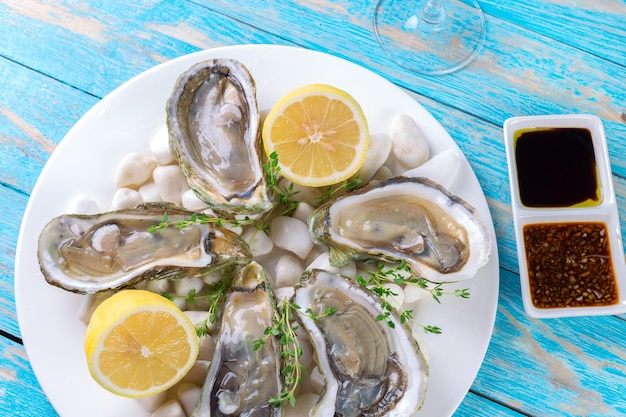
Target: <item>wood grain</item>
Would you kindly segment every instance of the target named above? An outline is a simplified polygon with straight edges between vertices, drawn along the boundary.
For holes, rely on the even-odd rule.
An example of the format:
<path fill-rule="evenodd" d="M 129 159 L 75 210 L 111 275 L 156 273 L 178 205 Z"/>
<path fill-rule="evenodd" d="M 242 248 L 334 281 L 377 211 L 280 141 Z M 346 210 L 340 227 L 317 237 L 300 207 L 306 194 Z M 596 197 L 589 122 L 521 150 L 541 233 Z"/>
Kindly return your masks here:
<path fill-rule="evenodd" d="M 3 92 L 0 96 L 0 150 L 3 156 L 0 160 L 0 181 L 7 186 L 29 193 L 45 163 L 56 146 L 71 127 L 97 100 L 92 97 L 51 78 L 31 70 L 6 59 L 0 58 L 0 77 L 3 81 Z"/>
<path fill-rule="evenodd" d="M 528 2 L 517 0 L 505 2 L 501 1 L 481 0 L 480 4 L 485 13 L 491 16 L 497 16 L 512 23 L 543 35 L 549 38 L 575 47 L 619 65 L 623 66 L 626 61 L 626 50 L 623 43 L 626 38 L 626 3 L 620 0 L 608 0 L 600 2 L 591 2 L 584 0 L 557 0 L 542 2 Z"/>
<path fill-rule="evenodd" d="M 9 204 L 4 203 L 0 212 L 4 220 L 0 224 L 0 330 L 19 338 L 21 337 L 17 320 L 13 287 L 14 283 L 13 276 L 15 252 L 19 230 L 23 212 L 27 201 L 27 196 L 15 190 L 2 186 L 0 189 L 0 201 L 12 202 Z"/>
<path fill-rule="evenodd" d="M 100 98 L 134 76 L 160 63 L 182 55 L 204 49 L 233 44 L 260 43 L 285 43 L 280 37 L 257 30 L 250 30 L 240 23 L 184 1 L 127 1 L 84 3 L 80 8 L 64 5 L 60 2 L 53 2 L 55 7 L 39 7 L 40 2 L 35 0 L 18 0 L 0 3 L 0 19 L 5 22 L 0 29 L 0 49 L 5 57 L 30 68 L 35 68 L 52 78 L 57 79 L 87 93 Z M 29 14 L 22 14 L 20 10 L 29 10 Z M 51 37 L 56 40 L 52 43 L 46 40 Z"/>
<path fill-rule="evenodd" d="M 624 321 L 616 317 L 595 317 L 543 320 L 530 319 L 524 314 L 519 298 L 519 276 L 502 269 L 499 309 L 493 338 L 486 359 L 471 390 L 492 396 L 495 391 L 499 393 L 494 399 L 507 404 L 517 405 L 517 409 L 529 415 L 572 416 L 584 415 L 605 416 L 618 416 L 626 414 L 626 386 L 623 381 L 626 374 L 626 354 L 623 343 L 626 332 Z"/>
<path fill-rule="evenodd" d="M 442 77 L 423 77 L 403 71 L 393 64 L 379 51 L 371 28 L 373 2 L 364 0 L 182 1 L 151 0 L 104 2 L 0 0 L 0 153 L 0 212 L 5 220 L 0 225 L 0 330 L 16 338 L 20 337 L 13 296 L 13 267 L 20 222 L 30 193 L 49 156 L 75 122 L 102 97 L 136 75 L 160 63 L 197 50 L 235 44 L 289 44 L 332 53 L 370 68 L 403 88 L 430 111 L 450 133 L 469 160 L 486 195 L 495 225 L 500 266 L 500 300 L 493 337 L 484 363 L 472 387 L 455 416 L 626 416 L 626 317 L 602 317 L 550 320 L 532 320 L 523 313 L 502 131 L 503 121 L 510 116 L 563 113 L 593 113 L 602 118 L 606 130 L 624 241 L 626 237 L 626 47 L 626 2 L 614 0 L 600 2 L 545 0 L 537 2 L 480 0 L 487 17 L 487 39 L 478 59 L 462 71 Z M 8 338 L 0 336 L 0 415 L 56 416 L 31 371 L 23 347 Z"/>
<path fill-rule="evenodd" d="M 320 44 L 335 46 L 334 53 L 360 63 L 403 87 L 500 126 L 507 117 L 524 115 L 574 113 L 591 113 L 603 118 L 610 140 L 610 154 L 613 159 L 613 168 L 616 174 L 626 177 L 626 167 L 623 160 L 625 142 L 618 140 L 626 136 L 626 127 L 622 115 L 626 109 L 626 91 L 622 87 L 626 74 L 626 68 L 622 65 L 608 62 L 591 52 L 585 52 L 576 45 L 571 46 L 517 25 L 515 21 L 505 20 L 510 14 L 487 16 L 487 36 L 483 49 L 475 61 L 466 70 L 441 77 L 423 77 L 402 71 L 382 54 L 371 31 L 372 2 L 353 1 L 350 8 L 332 7 L 322 0 L 307 8 L 308 2 L 295 5 L 284 3 L 277 4 L 263 22 L 267 29 L 288 27 L 297 15 L 307 17 L 298 21 L 303 32 L 282 34 L 284 38 L 306 47 L 318 49 Z M 256 23 L 256 10 L 265 7 L 252 1 L 243 6 L 227 2 L 210 3 L 212 9 L 251 24 Z M 594 30 L 583 14 L 577 22 L 578 29 L 587 28 L 590 37 Z M 517 19 L 532 19 L 539 10 L 529 11 L 520 6 L 521 12 Z M 618 27 L 626 27 L 626 16 L 617 12 L 612 19 Z M 341 33 L 343 41 L 336 45 L 335 33 Z M 326 22 L 323 28 L 315 24 L 321 21 Z"/>
<path fill-rule="evenodd" d="M 0 415 L 7 416 L 35 416 L 56 417 L 57 414 L 42 391 L 31 369 L 24 347 L 5 338 L 0 338 Z"/>

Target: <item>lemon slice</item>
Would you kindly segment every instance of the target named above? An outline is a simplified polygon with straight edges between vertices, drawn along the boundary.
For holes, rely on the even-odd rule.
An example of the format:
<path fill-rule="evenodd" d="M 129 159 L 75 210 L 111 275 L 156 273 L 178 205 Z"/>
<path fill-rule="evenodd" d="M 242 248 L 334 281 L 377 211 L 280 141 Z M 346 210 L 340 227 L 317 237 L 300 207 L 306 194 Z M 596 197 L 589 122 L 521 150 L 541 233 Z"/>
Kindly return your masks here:
<path fill-rule="evenodd" d="M 84 344 L 89 370 L 93 378 L 105 389 L 122 396 L 136 398 L 152 395 L 164 391 L 180 380 L 189 370 L 196 360 L 199 347 L 194 325 L 189 319 L 175 304 L 158 294 L 141 290 L 122 290 L 101 303 L 94 312 L 87 328 Z"/>
<path fill-rule="evenodd" d="M 369 133 L 366 118 L 360 106 L 355 99 L 346 92 L 333 86 L 322 84 L 311 84 L 289 92 L 274 105 L 265 120 L 262 133 L 265 150 L 269 156 L 276 151 L 282 175 L 297 184 L 317 187 L 335 184 L 351 177 L 363 164 L 369 144 Z"/>

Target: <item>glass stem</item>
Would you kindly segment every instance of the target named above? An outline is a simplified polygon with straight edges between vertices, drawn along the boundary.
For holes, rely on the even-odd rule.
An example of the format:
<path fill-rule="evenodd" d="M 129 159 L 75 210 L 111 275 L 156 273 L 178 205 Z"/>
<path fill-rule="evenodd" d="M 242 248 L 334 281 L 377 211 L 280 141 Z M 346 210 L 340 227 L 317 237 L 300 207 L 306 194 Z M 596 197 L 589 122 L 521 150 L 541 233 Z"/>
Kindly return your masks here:
<path fill-rule="evenodd" d="M 424 22 L 431 24 L 436 24 L 440 23 L 444 20 L 445 16 L 443 4 L 445 0 L 429 0 L 425 6 L 424 6 L 419 15 Z"/>

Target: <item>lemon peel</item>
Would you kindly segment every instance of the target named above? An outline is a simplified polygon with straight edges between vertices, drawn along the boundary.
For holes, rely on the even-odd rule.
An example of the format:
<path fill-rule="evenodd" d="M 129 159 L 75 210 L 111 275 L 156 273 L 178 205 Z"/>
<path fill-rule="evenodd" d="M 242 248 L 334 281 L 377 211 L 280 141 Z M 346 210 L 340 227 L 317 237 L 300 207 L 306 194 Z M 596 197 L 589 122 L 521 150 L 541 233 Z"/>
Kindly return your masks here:
<path fill-rule="evenodd" d="M 173 302 L 158 294 L 142 290 L 122 290 L 104 301 L 96 308 L 89 322 L 85 336 L 84 347 L 89 371 L 96 382 L 109 391 L 121 396 L 136 398 L 153 395 L 168 389 L 184 377 L 197 359 L 199 345 L 194 324 Z"/>
<path fill-rule="evenodd" d="M 353 176 L 364 163 L 370 139 L 366 117 L 358 102 L 348 92 L 327 84 L 309 84 L 291 91 L 276 102 L 265 119 L 262 132 L 264 147 L 268 156 L 276 152 L 282 176 L 299 185 L 319 187 L 336 184 Z"/>

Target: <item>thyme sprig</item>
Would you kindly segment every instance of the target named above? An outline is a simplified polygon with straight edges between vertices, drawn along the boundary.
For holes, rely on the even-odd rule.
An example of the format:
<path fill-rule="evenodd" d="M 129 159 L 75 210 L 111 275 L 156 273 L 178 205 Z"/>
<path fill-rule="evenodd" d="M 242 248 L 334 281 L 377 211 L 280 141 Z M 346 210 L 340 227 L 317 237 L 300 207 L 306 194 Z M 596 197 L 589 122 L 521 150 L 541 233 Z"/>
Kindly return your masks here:
<path fill-rule="evenodd" d="M 348 179 L 337 185 L 333 186 L 329 186 L 325 188 L 322 196 L 317 202 L 318 206 L 331 200 L 339 194 L 343 192 L 349 192 L 359 188 L 363 185 L 362 179 L 358 175 L 350 179 Z"/>
<path fill-rule="evenodd" d="M 174 221 L 170 221 L 167 211 L 164 211 L 162 219 L 159 223 L 148 227 L 148 232 L 152 233 L 161 232 L 161 233 L 167 228 L 172 226 L 179 229 L 183 229 L 191 226 L 194 224 L 214 224 L 221 227 L 227 225 L 234 227 L 249 225 L 256 225 L 257 221 L 246 216 L 245 218 L 240 220 L 234 219 L 227 219 L 219 217 L 214 217 L 204 213 L 192 213 L 188 219 L 181 219 Z"/>
<path fill-rule="evenodd" d="M 279 181 L 281 168 L 279 163 L 278 154 L 274 151 L 269 156 L 269 162 L 261 166 L 265 173 L 270 197 L 275 197 L 279 203 L 285 208 L 282 214 L 287 215 L 293 214 L 301 202 L 307 202 L 307 200 L 298 200 L 297 197 L 300 191 L 295 189 L 294 183 L 290 182 L 286 185 L 281 187 L 278 183 Z M 362 186 L 363 182 L 358 175 L 336 185 L 332 185 L 320 189 L 322 195 L 316 200 L 316 204 L 320 205 L 332 199 L 338 194 L 342 192 L 352 191 Z"/>
<path fill-rule="evenodd" d="M 256 350 L 260 349 L 270 337 L 276 338 L 279 343 L 280 355 L 283 361 L 283 365 L 281 371 L 283 382 L 283 390 L 278 397 L 272 397 L 269 401 L 271 405 L 277 407 L 287 402 L 293 407 L 296 400 L 296 390 L 307 370 L 304 365 L 300 362 L 303 352 L 296 335 L 297 325 L 292 324 L 293 317 L 292 316 L 293 308 L 287 300 L 283 299 L 277 306 L 276 318 L 273 321 L 273 325 L 266 328 L 264 333 L 265 337 L 255 341 L 252 347 Z"/>
<path fill-rule="evenodd" d="M 369 289 L 380 297 L 380 305 L 382 313 L 378 315 L 376 319 L 380 321 L 386 321 L 391 328 L 395 328 L 395 324 L 391 318 L 394 311 L 398 312 L 401 325 L 409 321 L 421 326 L 425 333 L 442 334 L 442 330 L 439 326 L 425 325 L 417 322 L 413 316 L 413 310 L 409 310 L 400 305 L 392 305 L 392 302 L 398 294 L 383 284 L 392 283 L 400 285 L 413 285 L 429 292 L 433 298 L 437 303 L 441 303 L 440 298 L 444 295 L 452 295 L 462 298 L 470 298 L 469 288 L 453 290 L 453 292 L 445 291 L 442 283 L 432 283 L 421 277 L 417 277 L 413 274 L 409 265 L 403 260 L 396 267 L 392 268 L 387 267 L 383 264 L 379 264 L 376 270 L 370 272 L 368 277 L 366 278 L 361 275 L 356 278 L 356 282 L 360 285 Z"/>
<path fill-rule="evenodd" d="M 302 314 L 316 321 L 335 313 L 335 308 L 328 308 L 324 313 L 317 315 L 309 308 L 306 312 L 302 312 L 300 307 L 286 299 L 282 299 L 277 305 L 276 316 L 273 321 L 273 324 L 265 329 L 263 337 L 254 341 L 253 346 L 253 350 L 259 350 L 264 346 L 269 338 L 274 338 L 279 342 L 280 355 L 283 361 L 283 365 L 281 371 L 281 375 L 283 382 L 283 390 L 278 397 L 274 397 L 269 400 L 271 405 L 277 407 L 287 403 L 294 407 L 296 402 L 296 394 L 297 388 L 302 381 L 302 377 L 307 374 L 307 368 L 300 362 L 303 352 L 299 340 L 296 334 L 299 326 L 294 324 L 294 314 L 298 311 Z"/>
<path fill-rule="evenodd" d="M 254 226 L 258 230 L 268 234 L 269 221 L 275 214 L 276 205 L 257 220 L 246 216 L 244 219 L 234 219 L 212 216 L 205 213 L 192 213 L 188 219 L 182 219 L 171 221 L 165 210 L 162 219 L 158 224 L 148 226 L 148 233 L 162 232 L 169 227 L 175 227 L 181 230 L 195 224 L 207 224 L 211 223 L 221 227 L 227 225 L 232 227 L 245 226 Z M 295 184 L 291 182 L 283 186 L 279 185 L 281 167 L 276 152 L 272 152 L 269 156 L 269 161 L 262 166 L 265 176 L 270 198 L 274 198 L 283 209 L 278 215 L 291 216 L 295 212 L 300 203 L 308 200 L 298 200 L 297 196 L 301 192 L 295 188 Z M 324 188 L 322 197 L 317 200 L 318 205 L 330 200 L 343 190 L 350 191 L 362 186 L 362 180 L 357 176 L 337 185 Z"/>
<path fill-rule="evenodd" d="M 232 283 L 232 279 L 224 279 L 209 287 L 206 292 L 198 295 L 195 289 L 191 289 L 186 296 L 180 296 L 164 293 L 162 295 L 170 300 L 183 299 L 190 305 L 196 305 L 199 301 L 205 299 L 208 303 L 207 314 L 205 319 L 201 322 L 195 323 L 197 336 L 200 338 L 208 335 L 210 331 L 210 325 L 212 325 L 216 322 L 218 315 L 218 307 L 223 296 L 225 296 Z"/>
<path fill-rule="evenodd" d="M 294 184 L 290 182 L 288 186 L 281 187 L 279 184 L 280 173 L 281 169 L 278 159 L 278 154 L 274 151 L 269 156 L 269 162 L 262 165 L 262 168 L 265 173 L 269 196 L 276 198 L 279 203 L 286 208 L 282 214 L 284 215 L 291 215 L 297 209 L 299 202 L 295 197 L 300 191 L 294 189 Z"/>

